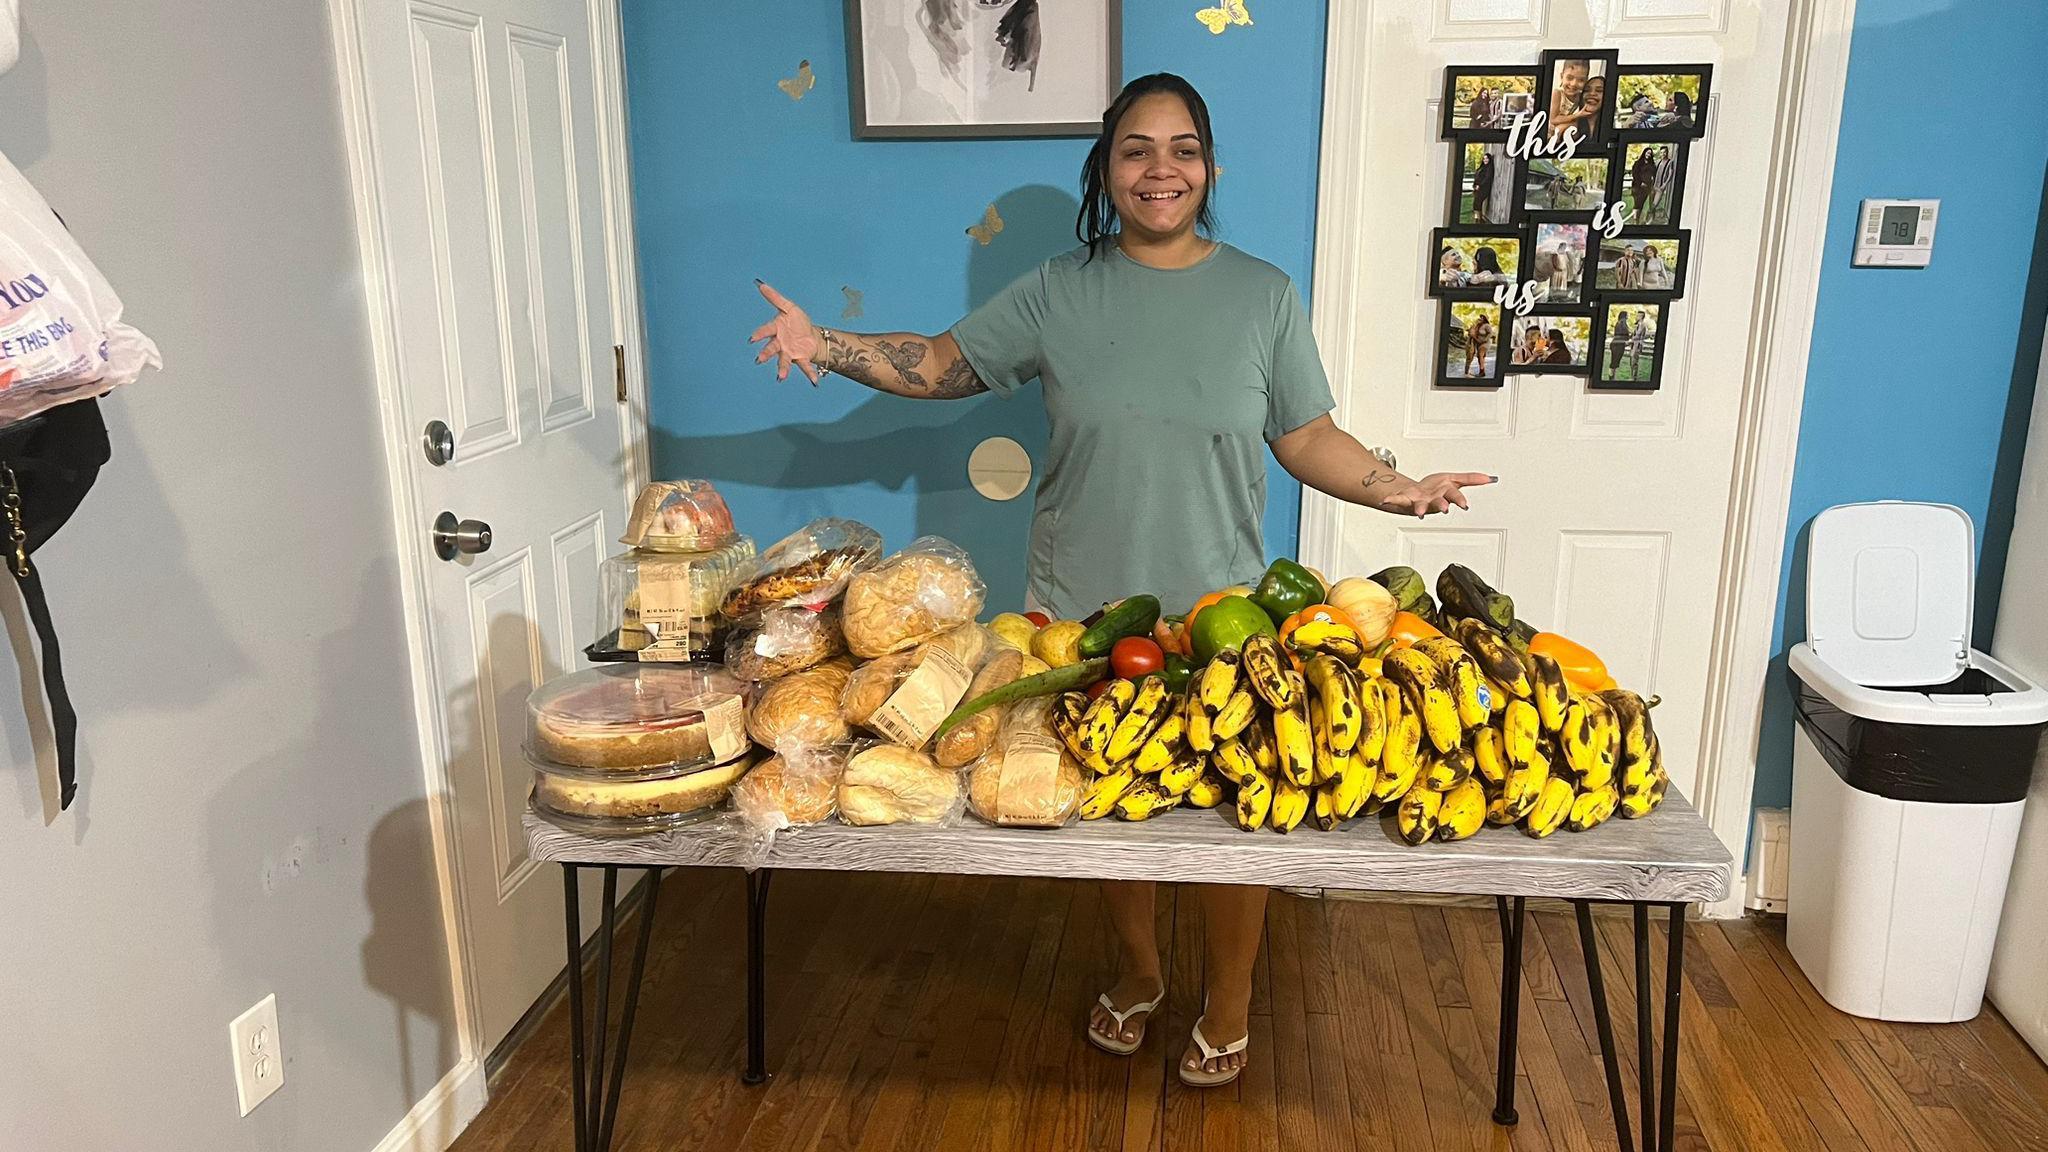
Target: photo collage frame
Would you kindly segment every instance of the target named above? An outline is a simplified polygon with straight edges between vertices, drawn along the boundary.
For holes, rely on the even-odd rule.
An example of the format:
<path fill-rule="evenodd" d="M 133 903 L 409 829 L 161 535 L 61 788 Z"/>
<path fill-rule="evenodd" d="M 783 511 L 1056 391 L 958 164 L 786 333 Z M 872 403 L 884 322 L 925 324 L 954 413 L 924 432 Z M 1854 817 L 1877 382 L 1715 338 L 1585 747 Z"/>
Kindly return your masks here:
<path fill-rule="evenodd" d="M 1711 64 L 1622 65 L 1615 50 L 1546 49 L 1535 66 L 1455 66 L 1445 69 L 1441 137 L 1451 142 L 1449 196 L 1444 225 L 1433 229 L 1426 292 L 1440 301 L 1434 382 L 1438 387 L 1499 388 L 1513 375 L 1569 374 L 1600 390 L 1651 391 L 1660 386 L 1671 308 L 1683 295 L 1692 256 L 1689 231 L 1679 226 L 1690 143 L 1704 135 L 1712 80 Z"/>

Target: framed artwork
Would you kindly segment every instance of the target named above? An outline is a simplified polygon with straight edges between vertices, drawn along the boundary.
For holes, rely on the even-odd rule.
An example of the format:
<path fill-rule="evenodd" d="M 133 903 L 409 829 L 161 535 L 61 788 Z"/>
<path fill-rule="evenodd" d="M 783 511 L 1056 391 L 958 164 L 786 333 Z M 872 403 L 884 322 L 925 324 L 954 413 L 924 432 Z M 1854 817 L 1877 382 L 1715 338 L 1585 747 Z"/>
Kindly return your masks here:
<path fill-rule="evenodd" d="M 1539 306 L 1527 315 L 1507 317 L 1507 372 L 1511 374 L 1554 374 L 1587 375 L 1596 343 L 1594 308 Z"/>
<path fill-rule="evenodd" d="M 855 138 L 972 138 L 1098 135 L 1102 114 L 1122 87 L 1121 0 L 926 0 L 845 0 L 852 125 Z"/>
<path fill-rule="evenodd" d="M 1537 68 L 1501 67 L 1450 67 L 1445 70 L 1445 90 L 1442 105 L 1442 135 L 1446 138 L 1478 139 L 1504 141 L 1516 116 L 1533 114 L 1536 109 Z"/>
<path fill-rule="evenodd" d="M 1599 237 L 1587 213 L 1532 213 L 1525 215 L 1529 249 L 1524 259 L 1525 276 L 1534 286 L 1534 297 L 1538 303 L 1553 305 L 1582 305 L 1590 302 L 1592 290 L 1593 256 L 1592 244 Z"/>
<path fill-rule="evenodd" d="M 1508 154 L 1506 143 L 1461 138 L 1452 149 L 1451 196 L 1449 218 L 1453 226 L 1479 229 L 1512 224 L 1519 215 L 1522 200 L 1518 186 L 1519 164 Z"/>
<path fill-rule="evenodd" d="M 1523 236 L 1516 230 L 1478 231 L 1439 228 L 1433 234 L 1431 272 L 1427 295 L 1453 299 L 1491 299 L 1496 286 L 1518 282 L 1524 275 Z"/>
<path fill-rule="evenodd" d="M 1439 387 L 1496 388 L 1503 384 L 1506 320 L 1503 307 L 1489 300 L 1445 300 L 1442 305 L 1437 344 L 1438 350 L 1435 383 Z"/>
<path fill-rule="evenodd" d="M 1650 228 L 1669 228 L 1676 225 L 1684 191 L 1689 150 L 1684 140 L 1662 139 L 1638 139 L 1625 136 L 1616 151 L 1609 197 L 1628 208 L 1627 225 Z"/>
<path fill-rule="evenodd" d="M 1650 391 L 1659 388 L 1663 363 L 1664 337 L 1671 306 L 1667 300 L 1603 300 L 1598 309 L 1594 363 L 1588 384 L 1597 389 Z"/>
<path fill-rule="evenodd" d="M 1708 64 L 1683 65 L 1642 65 L 1619 67 L 1613 103 L 1613 128 L 1625 138 L 1655 137 L 1684 139 L 1704 136 L 1707 103 L 1711 90 L 1712 66 Z"/>
<path fill-rule="evenodd" d="M 1568 127 L 1577 129 L 1580 139 L 1578 150 L 1581 155 L 1602 148 L 1611 139 L 1612 101 L 1619 56 L 1617 50 L 1561 49 L 1541 52 L 1539 70 L 1538 107 L 1546 116 L 1545 133 L 1555 142 Z"/>
<path fill-rule="evenodd" d="M 1521 173 L 1522 207 L 1528 210 L 1590 212 L 1598 210 L 1609 201 L 1611 156 L 1603 152 L 1583 153 L 1569 159 L 1532 157 L 1523 161 Z"/>
<path fill-rule="evenodd" d="M 1592 291 L 1601 295 L 1654 296 L 1674 299 L 1682 296 L 1689 257 L 1690 232 L 1675 229 L 1664 232 L 1626 230 L 1618 238 L 1597 237 L 1599 252 Z"/>

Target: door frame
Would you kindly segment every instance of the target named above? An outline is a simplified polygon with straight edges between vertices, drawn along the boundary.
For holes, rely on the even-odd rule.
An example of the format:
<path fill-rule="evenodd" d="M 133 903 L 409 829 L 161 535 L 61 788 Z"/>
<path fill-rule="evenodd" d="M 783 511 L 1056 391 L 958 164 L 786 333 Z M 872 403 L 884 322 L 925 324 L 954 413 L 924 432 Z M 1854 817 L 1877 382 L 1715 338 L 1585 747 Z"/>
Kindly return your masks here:
<path fill-rule="evenodd" d="M 399 358 L 393 259 L 383 223 L 387 206 L 376 185 L 384 146 L 375 133 L 362 40 L 365 8 L 394 0 L 328 0 L 372 357 L 411 675 L 413 708 L 455 1008 L 458 1059 L 446 1082 L 473 1082 L 475 1090 L 447 1095 L 442 1118 L 420 1130 L 445 1148 L 481 1108 L 486 1094 L 472 940 L 460 885 L 460 855 L 447 759 L 450 743 L 439 718 L 439 701 L 444 699 L 436 666 L 427 595 L 428 566 L 434 562 L 425 528 L 434 513 L 421 503 L 409 459 L 420 443 L 404 407 L 404 371 Z M 621 420 L 628 450 L 621 494 L 629 502 L 650 476 L 645 339 L 635 249 L 635 228 L 627 128 L 620 0 L 588 0 L 597 94 L 598 159 L 609 270 L 607 285 L 617 341 L 625 346 L 627 401 Z"/>
<path fill-rule="evenodd" d="M 1856 0 L 1789 0 L 1785 89 L 1780 95 L 1757 305 L 1750 330 L 1710 661 L 1696 806 L 1739 862 L 1745 861 L 1760 721 L 1780 579 L 1800 418 L 1826 235 Z M 1335 421 L 1346 424 L 1357 303 L 1369 235 L 1359 203 L 1371 162 L 1363 143 L 1370 118 L 1366 65 L 1376 28 L 1373 0 L 1329 4 L 1312 293 L 1312 326 L 1335 383 Z M 1338 557 L 1339 500 L 1303 487 L 1298 552 L 1305 562 L 1328 571 Z M 1711 917 L 1742 915 L 1744 865 L 1728 898 L 1705 907 Z"/>

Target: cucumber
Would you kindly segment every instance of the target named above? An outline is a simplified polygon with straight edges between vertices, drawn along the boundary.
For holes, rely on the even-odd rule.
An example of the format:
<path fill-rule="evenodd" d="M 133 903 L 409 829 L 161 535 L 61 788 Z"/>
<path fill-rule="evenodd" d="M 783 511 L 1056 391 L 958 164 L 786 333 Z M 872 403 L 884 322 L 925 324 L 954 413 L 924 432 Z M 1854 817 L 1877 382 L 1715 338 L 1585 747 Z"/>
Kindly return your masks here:
<path fill-rule="evenodd" d="M 1117 641 L 1128 636 L 1150 634 L 1160 615 L 1160 601 L 1153 595 L 1138 595 L 1127 598 L 1105 612 L 1079 638 L 1077 651 L 1084 660 L 1106 656 Z"/>
<path fill-rule="evenodd" d="M 1081 689 L 1109 675 L 1107 657 L 1087 660 L 1014 681 L 961 704 L 943 721 L 934 734 L 935 740 L 982 711 L 1036 697 L 1049 696 Z"/>

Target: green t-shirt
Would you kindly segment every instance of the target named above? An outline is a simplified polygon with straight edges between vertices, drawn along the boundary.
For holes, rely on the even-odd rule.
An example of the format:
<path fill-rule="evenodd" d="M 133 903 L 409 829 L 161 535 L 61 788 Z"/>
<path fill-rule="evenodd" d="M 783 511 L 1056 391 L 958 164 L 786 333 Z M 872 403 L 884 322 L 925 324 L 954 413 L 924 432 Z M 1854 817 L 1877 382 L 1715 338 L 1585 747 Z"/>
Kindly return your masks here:
<path fill-rule="evenodd" d="M 1061 617 L 1082 617 L 1114 598 L 1144 592 L 1158 594 L 1169 613 L 1180 612 L 1206 592 L 1255 579 L 1265 567 L 1261 522 L 1266 493 L 1265 444 L 1333 409 L 1332 396 L 1299 293 L 1284 271 L 1224 243 L 1187 269 L 1158 269 L 1139 264 L 1111 243 L 1091 261 L 1083 247 L 1055 257 L 1013 283 L 953 327 L 951 333 L 982 381 L 1004 395 L 1040 377 L 1050 429 L 1049 456 L 1037 488 L 1028 562 L 1029 588 L 1038 602 Z"/>

